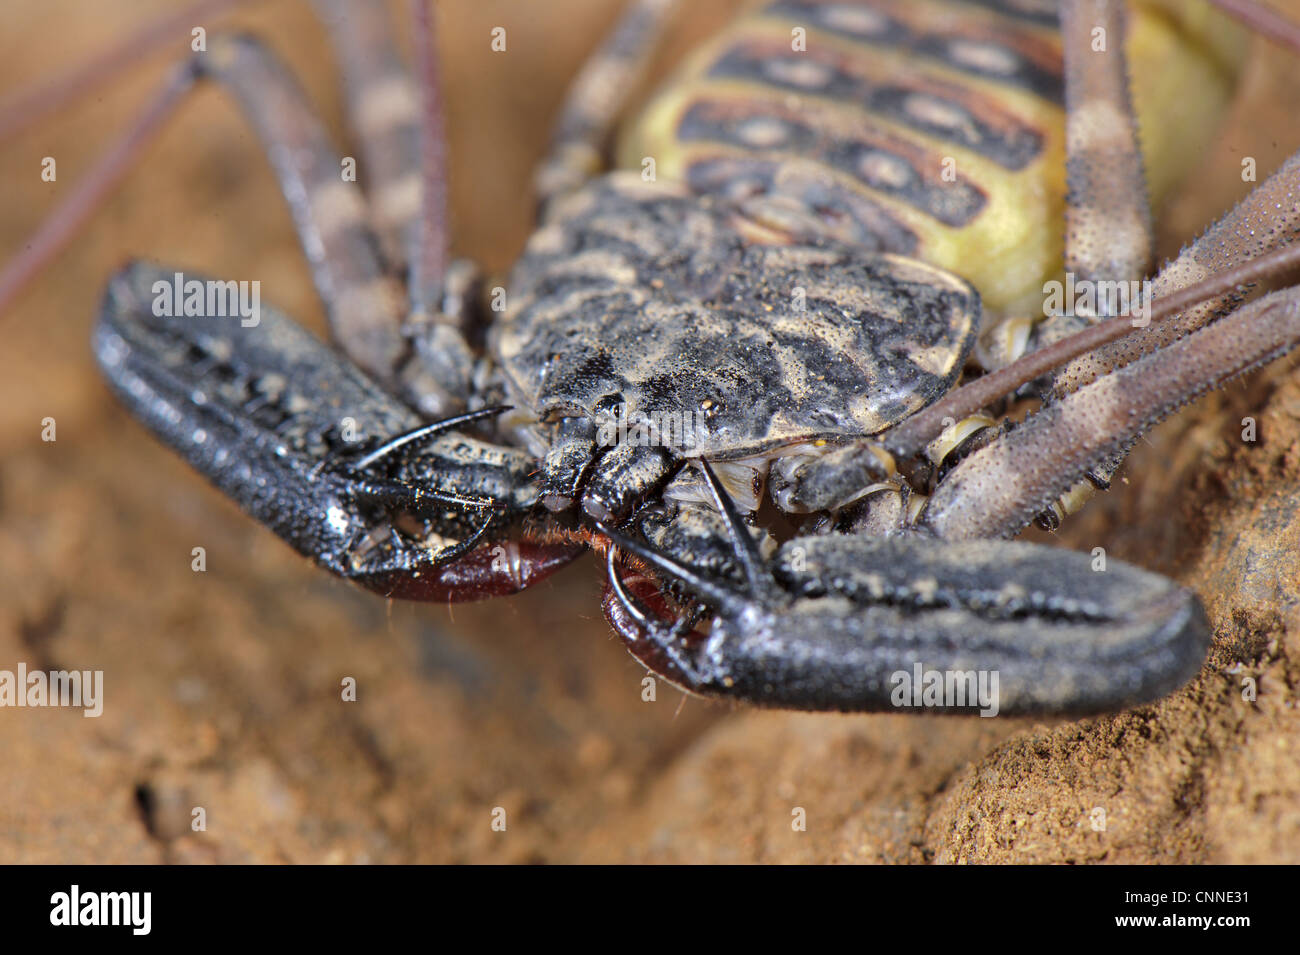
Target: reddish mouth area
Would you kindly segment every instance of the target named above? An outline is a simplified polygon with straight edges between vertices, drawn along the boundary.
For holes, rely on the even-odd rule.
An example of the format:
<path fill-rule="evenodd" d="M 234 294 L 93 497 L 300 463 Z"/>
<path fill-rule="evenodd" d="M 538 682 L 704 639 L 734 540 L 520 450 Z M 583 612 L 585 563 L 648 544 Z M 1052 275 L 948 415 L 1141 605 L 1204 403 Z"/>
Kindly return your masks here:
<path fill-rule="evenodd" d="M 521 541 L 485 544 L 456 560 L 416 576 L 405 574 L 382 574 L 358 579 L 359 583 L 380 594 L 396 599 L 449 602 L 464 602 L 510 595 L 526 589 L 568 564 L 587 548 L 581 542 L 537 543 Z"/>
<path fill-rule="evenodd" d="M 693 681 L 649 638 L 647 631 L 619 600 L 608 580 L 604 586 L 602 597 L 602 611 L 613 629 L 624 641 L 630 653 L 651 671 L 682 687 L 690 689 Z M 666 628 L 672 626 L 683 612 L 663 592 L 656 580 L 637 572 L 616 568 L 625 589 L 639 601 L 643 610 L 658 620 Z M 707 636 L 696 629 L 684 635 L 688 645 L 693 647 Z"/>

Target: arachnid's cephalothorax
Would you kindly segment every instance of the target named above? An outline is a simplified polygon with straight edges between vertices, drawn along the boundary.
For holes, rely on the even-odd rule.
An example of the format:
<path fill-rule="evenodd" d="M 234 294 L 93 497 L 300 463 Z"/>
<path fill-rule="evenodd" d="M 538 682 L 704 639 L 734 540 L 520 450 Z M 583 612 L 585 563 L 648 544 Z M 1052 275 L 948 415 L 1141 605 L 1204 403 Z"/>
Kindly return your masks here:
<path fill-rule="evenodd" d="M 1288 245 L 1300 223 L 1300 157 L 1292 159 L 1147 284 L 1152 252 L 1147 184 L 1161 192 L 1226 101 L 1243 47 L 1237 30 L 1200 4 L 1066 0 L 1060 5 L 974 0 L 769 0 L 699 51 L 617 142 L 624 171 L 600 174 L 613 129 L 671 12 L 670 0 L 636 0 L 576 82 L 537 180 L 541 223 L 509 277 L 493 290 L 448 253 L 440 106 L 428 10 L 415 2 L 415 71 L 402 67 L 381 12 L 342 0 L 317 0 L 347 75 L 369 206 L 290 77 L 256 39 L 223 35 L 176 71 L 154 106 L 88 181 L 85 209 L 152 127 L 198 79 L 228 88 L 263 140 L 291 207 L 342 355 L 269 307 L 254 316 L 217 312 L 223 284 L 140 263 L 112 278 L 93 342 L 108 382 L 139 418 L 254 517 L 328 570 L 392 597 L 456 601 L 517 592 L 594 546 L 606 560 L 605 616 L 645 666 L 690 691 L 797 709 L 880 710 L 900 705 L 899 682 L 936 674 L 960 690 L 990 675 L 997 701 L 961 694 L 940 704 L 959 711 L 1093 713 L 1155 698 L 1189 679 L 1201 665 L 1211 632 L 1196 596 L 1156 574 L 1071 552 L 1009 540 L 1034 521 L 1054 525 L 1110 480 L 1135 440 L 1182 404 L 1300 343 L 1300 299 L 1293 288 L 1245 302 L 1244 287 L 1300 260 Z M 58 214 L 28 256 L 0 275 L 0 305 L 86 209 Z M 1149 178 L 1136 142 L 1139 119 L 1150 154 Z M 1018 420 L 1004 413 L 1029 400 L 1039 405 Z M 1169 97 L 1194 98 L 1198 108 L 1171 110 Z"/>

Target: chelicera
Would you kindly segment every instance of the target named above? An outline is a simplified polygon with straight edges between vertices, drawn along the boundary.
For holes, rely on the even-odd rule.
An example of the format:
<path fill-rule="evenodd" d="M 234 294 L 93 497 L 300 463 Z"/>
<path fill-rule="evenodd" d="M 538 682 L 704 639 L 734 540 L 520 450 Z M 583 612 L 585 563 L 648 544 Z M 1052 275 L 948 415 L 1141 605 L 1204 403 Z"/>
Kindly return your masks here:
<path fill-rule="evenodd" d="M 1001 113 L 980 115 L 978 83 L 1001 82 L 1046 96 L 1056 83 L 1065 105 L 1066 267 L 1085 282 L 1134 282 L 1150 269 L 1150 221 L 1125 67 L 1125 12 L 1116 2 L 1064 2 L 1059 22 L 1064 71 L 1029 41 L 1058 25 L 1054 11 L 993 3 L 950 5 L 954 26 L 920 24 L 902 5 L 779 0 L 758 14 L 791 18 L 828 43 L 872 42 L 968 75 L 970 89 L 906 74 L 882 84 L 853 74 L 852 56 L 745 56 L 745 35 L 711 61 L 725 80 L 762 69 L 780 100 L 691 100 L 674 135 L 718 147 L 717 155 L 693 153 L 680 182 L 633 172 L 596 173 L 611 126 L 633 88 L 671 6 L 663 0 L 636 0 L 574 86 L 538 181 L 541 224 L 503 287 L 485 290 L 471 264 L 449 260 L 440 105 L 429 10 L 414 3 L 415 69 L 403 67 L 382 14 L 337 0 L 318 0 L 343 64 L 368 187 L 340 178 L 340 160 L 291 78 L 256 39 L 221 35 L 180 68 L 116 151 L 91 175 L 80 206 L 56 214 L 29 253 L 0 276 L 0 303 L 29 276 L 157 123 L 199 79 L 229 89 L 264 142 L 293 213 L 340 351 L 332 350 L 270 307 L 250 321 L 212 313 L 209 281 L 138 263 L 111 279 L 93 345 L 108 382 L 135 415 L 248 512 L 325 569 L 392 597 L 455 601 L 516 593 L 593 547 L 606 559 L 606 618 L 648 668 L 692 692 L 802 709 L 874 710 L 898 706 L 894 674 L 996 672 L 1000 713 L 1099 711 L 1151 699 L 1175 688 L 1198 670 L 1211 634 L 1197 598 L 1166 579 L 1113 561 L 1099 574 L 1085 555 L 1008 540 L 1034 520 L 1056 522 L 1112 476 L 1139 435 L 1198 394 L 1288 351 L 1300 338 L 1300 305 L 1290 289 L 1242 303 L 1241 286 L 1288 269 L 1299 208 L 1294 158 L 1154 279 L 1149 327 L 1110 312 L 1049 314 L 1041 323 L 985 313 L 974 283 L 921 256 L 917 231 L 835 177 L 849 167 L 880 195 L 902 197 L 941 224 L 972 222 L 989 196 L 894 130 L 826 132 L 829 113 L 859 93 L 886 116 L 1014 170 L 1028 162 L 1030 134 Z M 1042 402 L 1018 423 L 992 415 L 1019 397 Z"/>

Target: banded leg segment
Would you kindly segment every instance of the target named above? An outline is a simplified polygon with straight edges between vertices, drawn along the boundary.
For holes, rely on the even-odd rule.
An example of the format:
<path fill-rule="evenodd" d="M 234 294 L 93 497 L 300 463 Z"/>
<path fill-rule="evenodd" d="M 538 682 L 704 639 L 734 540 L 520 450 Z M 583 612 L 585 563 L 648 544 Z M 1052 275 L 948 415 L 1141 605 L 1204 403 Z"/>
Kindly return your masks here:
<path fill-rule="evenodd" d="M 402 63 L 385 6 L 334 0 L 313 0 L 328 29 L 341 64 L 350 124 L 359 142 L 370 203 L 370 220 L 381 237 L 386 259 L 397 273 L 405 273 L 408 303 L 402 330 L 416 352 L 399 374 L 404 391 L 422 412 L 435 417 L 452 413 L 467 403 L 476 358 L 463 333 L 474 307 L 478 272 L 470 262 L 450 262 L 447 161 L 441 91 L 432 18 L 426 0 L 410 0 L 415 49 L 415 77 Z"/>
<path fill-rule="evenodd" d="M 1079 278 L 1135 280 L 1148 274 L 1135 251 L 1149 248 L 1149 212 L 1142 184 L 1142 169 L 1131 107 L 1126 103 L 1127 72 L 1123 44 L 1111 45 L 1114 56 L 1089 54 L 1087 32 L 1123 16 L 1118 4 L 1078 0 L 1062 6 L 1067 71 L 1069 196 L 1066 265 Z M 1240 203 L 1160 270 L 1153 281 L 1155 302 L 1289 245 L 1300 232 L 1300 153 L 1289 158 L 1268 180 L 1254 188 Z M 1138 329 L 1065 364 L 1054 372 L 1046 398 L 1059 398 L 1204 326 L 1242 300 L 1240 289 L 1214 296 L 1174 317 Z M 1093 275 L 1097 255 L 1082 253 L 1083 247 L 1098 248 L 1095 239 L 1080 235 L 1075 223 L 1095 222 L 1101 242 L 1128 251 L 1132 268 Z M 1051 319 L 1035 335 L 1038 348 L 1057 341 L 1072 328 L 1083 328 L 1083 322 L 1062 323 L 1059 331 Z M 1270 34 L 1294 33 L 1295 27 L 1261 11 L 1262 20 L 1250 20 L 1255 27 L 1268 26 Z M 1085 155 L 1089 142 L 1102 143 L 1109 137 L 1114 158 L 1108 158 L 1104 149 Z M 1112 135 L 1086 132 L 1099 116 Z M 1081 211 L 1089 204 L 1109 209 L 1101 216 Z M 1083 192 L 1076 188 L 1082 181 L 1092 183 Z"/>
<path fill-rule="evenodd" d="M 360 5 L 344 0 L 313 0 L 339 58 L 350 124 L 355 132 L 364 162 L 362 171 L 371 201 L 371 221 L 382 240 L 386 260 L 407 269 L 412 311 L 430 313 L 437 310 L 448 261 L 447 175 L 440 81 L 435 64 L 433 26 L 425 0 L 411 2 L 421 70 L 417 83 L 401 60 L 386 9 L 380 5 Z"/>
<path fill-rule="evenodd" d="M 105 152 L 75 190 L 47 219 L 28 244 L 28 252 L 11 262 L 0 276 L 0 307 L 7 303 L 25 283 L 62 248 L 137 159 L 147 141 L 185 100 L 196 78 L 212 78 L 231 92 L 260 138 L 280 182 L 336 339 L 362 368 L 381 380 L 390 380 L 407 349 L 400 332 L 401 298 L 399 286 L 385 272 L 374 237 L 366 223 L 365 205 L 356 185 L 343 182 L 340 158 L 290 73 L 253 38 L 224 35 L 210 38 L 209 47 L 175 69 L 152 102 L 122 138 Z"/>
<path fill-rule="evenodd" d="M 572 85 L 562 108 L 548 153 L 536 173 L 535 182 L 537 194 L 542 204 L 579 186 L 602 169 L 609 134 L 628 100 L 644 76 L 654 49 L 675 7 L 677 0 L 630 0 L 629 5 L 611 33 L 584 66 Z"/>
<path fill-rule="evenodd" d="M 1138 280 L 1147 274 L 1152 259 L 1153 229 L 1140 148 L 1136 117 L 1130 93 L 1126 49 L 1125 11 L 1122 3 L 1111 0 L 1066 0 L 1061 7 L 1065 79 L 1067 174 L 1065 266 L 1077 279 L 1091 281 Z"/>
<path fill-rule="evenodd" d="M 320 296 L 325 305 L 334 337 L 359 367 L 382 381 L 391 381 L 407 349 L 401 335 L 402 298 L 399 284 L 387 273 L 368 222 L 365 202 L 356 184 L 343 180 L 341 158 L 291 74 L 255 39 L 239 36 L 214 37 L 208 52 L 193 59 L 198 74 L 215 79 L 232 93 L 262 142 L 291 211 Z"/>
<path fill-rule="evenodd" d="M 1120 0 L 1066 0 L 1060 5 L 1066 115 L 1065 269 L 1078 282 L 1135 282 L 1149 274 L 1153 253 L 1153 224 L 1140 146 L 1136 113 L 1130 90 L 1125 9 Z M 1072 302 L 1064 313 L 1027 318 L 1019 316 L 1003 319 L 989 330 L 980 354 L 989 371 L 1010 364 L 1028 351 L 1055 342 L 1107 316 L 1100 296 L 1098 315 L 1075 314 Z"/>
<path fill-rule="evenodd" d="M 1300 234 L 1300 152 L 1291 156 L 1272 176 L 1257 186 L 1231 210 L 1160 271 L 1153 283 L 1156 301 L 1188 287 L 1290 245 Z M 1115 368 L 1122 367 L 1208 324 L 1241 299 L 1241 291 L 1235 290 L 1214 297 L 1169 318 L 1128 334 L 1111 344 L 1075 358 L 1055 374 L 1051 393 L 1058 398 L 1084 387 Z"/>
<path fill-rule="evenodd" d="M 397 265 L 409 263 L 414 257 L 415 233 L 423 200 L 419 170 L 420 94 L 398 54 L 384 5 L 359 5 L 341 0 L 312 0 L 328 31 L 340 65 L 349 121 L 362 156 L 361 178 L 366 182 L 371 201 L 371 221 L 380 236 L 386 260 Z M 445 206 L 439 224 L 445 222 Z"/>
<path fill-rule="evenodd" d="M 1120 0 L 1066 0 L 1061 7 L 1065 72 L 1067 169 L 1065 272 L 1097 289 L 1101 283 L 1122 283 L 1130 289 L 1149 273 L 1153 256 L 1154 230 L 1144 171 L 1138 126 L 1130 89 L 1125 8 Z M 1080 474 L 1070 489 L 1043 514 L 1054 527 L 1059 517 L 1078 509 L 1097 486 L 1107 486 L 1122 462 L 1122 455 L 1096 463 L 1086 478 Z M 1096 315 L 1075 315 L 1075 303 L 1067 303 L 1067 314 L 1049 317 L 1037 334 L 1040 342 L 1051 342 L 1094 321 L 1116 318 L 1106 310 L 1118 302 L 1098 294 Z"/>
<path fill-rule="evenodd" d="M 921 526 L 937 536 L 952 539 L 1013 537 L 1088 471 L 1122 458 L 1139 436 L 1186 403 L 1238 376 L 1285 354 L 1300 343 L 1300 287 L 1272 294 L 1246 305 L 1227 318 L 1105 376 L 1031 415 L 1024 423 L 959 464 L 936 489 L 922 517 Z"/>
<path fill-rule="evenodd" d="M 1153 283 L 1154 299 L 1160 299 L 1287 245 L 1300 230 L 1300 161 L 1294 155 L 1273 175 L 1159 273 Z M 1114 343 L 1077 358 L 1055 371 L 1046 400 L 1052 402 L 1076 393 L 1109 374 L 1159 350 L 1207 325 L 1244 298 L 1241 292 L 1237 290 L 1204 301 L 1178 315 L 1127 335 Z M 1121 466 L 1128 452 L 1127 444 L 1090 466 L 1087 477 L 1076 475 L 1075 482 L 1052 508 L 1058 518 L 1078 509 L 1096 486 L 1107 486 Z M 1112 320 L 1130 322 L 1129 317 Z"/>
<path fill-rule="evenodd" d="M 278 176 L 337 341 L 360 366 L 379 379 L 399 386 L 419 409 L 434 418 L 455 412 L 466 404 L 475 358 L 459 327 L 473 308 L 478 274 L 468 262 L 448 269 L 443 135 L 432 36 L 422 36 L 425 103 L 402 66 L 382 6 L 316 0 L 340 50 L 351 116 L 363 146 L 363 173 L 373 190 L 373 211 L 350 176 L 345 180 L 340 158 L 290 74 L 253 38 L 221 35 L 179 67 L 130 129 L 101 159 L 0 274 L 0 312 L 67 243 L 139 157 L 151 137 L 179 105 L 197 77 L 214 78 L 232 94 L 259 137 Z M 64 86 L 84 88 L 90 76 L 83 69 L 68 83 L 24 97 L 0 121 L 23 121 L 32 113 L 29 103 L 58 102 Z M 176 29 L 177 18 L 169 16 L 149 25 L 130 41 L 140 53 Z M 130 45 L 96 61 L 99 79 L 124 64 Z M 410 306 L 403 302 L 398 277 L 404 271 L 410 280 Z M 192 9 L 219 8 L 238 0 L 210 0 Z M 388 246 L 384 252 L 369 226 L 377 223 Z"/>

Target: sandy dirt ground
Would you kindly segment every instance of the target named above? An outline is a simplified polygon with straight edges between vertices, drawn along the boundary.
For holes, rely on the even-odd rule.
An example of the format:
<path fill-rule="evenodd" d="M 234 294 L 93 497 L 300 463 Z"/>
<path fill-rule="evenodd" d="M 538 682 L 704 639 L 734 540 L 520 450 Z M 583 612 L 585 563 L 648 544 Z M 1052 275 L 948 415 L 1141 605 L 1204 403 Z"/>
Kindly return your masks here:
<path fill-rule="evenodd" d="M 103 669 L 104 715 L 88 720 L 77 710 L 0 709 L 0 862 L 447 862 L 688 861 L 727 862 L 1300 862 L 1300 603 L 1300 384 L 1289 363 L 1219 394 L 1161 428 L 1138 448 L 1119 486 L 1061 532 L 1061 542 L 1172 574 L 1202 594 L 1218 635 L 1201 677 L 1166 701 L 1109 718 L 1054 722 L 766 713 L 686 699 L 667 685 L 643 701 L 642 672 L 599 618 L 599 567 L 588 557 L 520 598 L 452 608 L 389 603 L 325 576 L 243 515 L 138 427 L 111 398 L 89 359 L 88 332 L 107 275 L 132 256 L 223 276 L 261 279 L 264 297 L 319 331 L 322 318 L 286 212 L 255 141 L 221 93 L 202 90 L 83 233 L 0 324 L 0 667 Z M 502 270 L 517 252 L 532 218 L 528 177 L 566 81 L 617 10 L 601 0 L 558 0 L 545 4 L 483 0 L 441 6 L 458 251 Z M 71 109 L 0 145 L 0 257 L 6 259 L 159 80 L 166 58 L 156 56 Z M 1240 158 L 1255 156 L 1262 176 L 1299 145 L 1297 57 L 1259 41 L 1226 128 L 1161 221 L 1162 253 L 1170 254 L 1241 194 Z M 167 3 L 137 1 L 126 14 L 86 0 L 19 0 L 0 7 L 0 94 L 83 59 Z M 327 42 L 303 2 L 276 0 L 229 21 L 260 33 L 287 59 L 340 138 L 342 112 Z M 723 18 L 728 3 L 708 3 L 665 55 Z M 489 29 L 507 26 L 508 54 L 487 52 Z M 58 183 L 39 182 L 41 157 L 57 157 Z M 1257 419 L 1258 441 L 1239 439 L 1245 415 Z M 43 418 L 57 420 L 57 441 L 41 441 Z M 207 571 L 191 570 L 192 548 L 206 549 Z M 357 680 L 356 702 L 340 700 L 344 678 Z M 205 810 L 206 831 L 191 831 L 193 808 Z"/>

